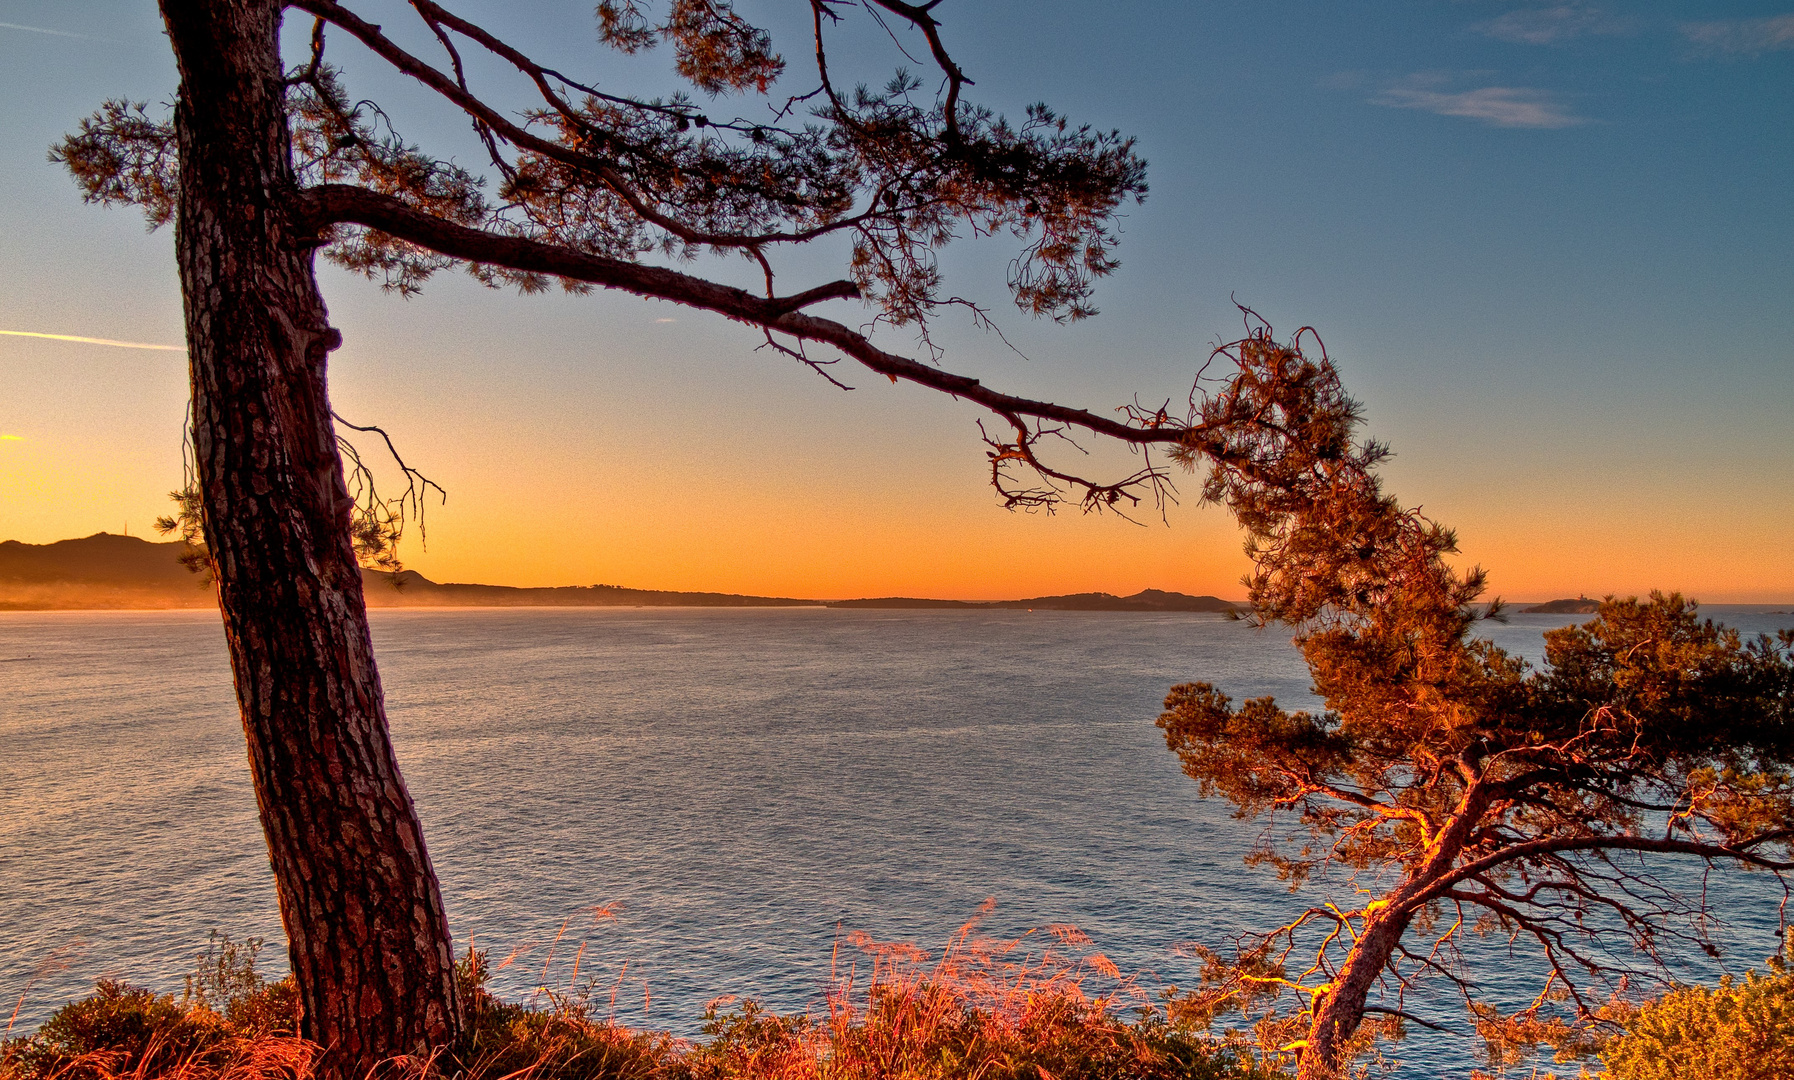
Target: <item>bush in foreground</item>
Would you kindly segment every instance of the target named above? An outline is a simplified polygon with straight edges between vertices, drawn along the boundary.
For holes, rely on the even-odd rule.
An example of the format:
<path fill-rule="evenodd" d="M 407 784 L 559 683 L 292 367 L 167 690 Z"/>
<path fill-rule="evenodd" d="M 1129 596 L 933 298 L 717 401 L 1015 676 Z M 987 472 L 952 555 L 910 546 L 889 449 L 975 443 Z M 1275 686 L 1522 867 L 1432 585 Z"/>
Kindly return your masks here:
<path fill-rule="evenodd" d="M 458 968 L 468 1021 L 462 1042 L 436 1059 L 392 1061 L 393 1076 L 409 1080 L 932 1080 L 1277 1080 L 1279 1074 L 1194 1029 L 1172 1025 L 1102 954 L 1073 955 L 1087 940 L 1071 928 L 1054 928 L 1059 940 L 1036 955 L 1022 951 L 1025 942 L 973 939 L 974 919 L 935 962 L 912 946 L 851 939 L 871 963 L 866 973 L 857 962 L 832 981 L 825 1014 L 787 1016 L 770 1013 L 754 1002 L 713 1001 L 698 1041 L 629 1029 L 607 1017 L 588 993 L 540 991 L 541 1008 L 501 1001 L 487 990 L 486 955 L 470 951 Z M 310 1080 L 320 1049 L 296 1037 L 297 1001 L 290 980 L 266 983 L 253 971 L 258 941 L 240 947 L 216 936 L 181 998 L 115 982 L 101 982 L 91 996 L 62 1007 L 35 1034 L 0 1044 L 0 1080 Z"/>
<path fill-rule="evenodd" d="M 92 994 L 56 1010 L 34 1035 L 0 1042 L 0 1080 L 151 1080 L 305 1080 L 311 1073 L 319 1048 L 295 1036 L 297 999 L 291 979 L 266 982 L 254 970 L 262 942 L 255 938 L 239 945 L 215 932 L 194 973 L 187 976 L 181 999 L 113 980 L 100 980 Z"/>
<path fill-rule="evenodd" d="M 1187 1027 L 1173 1026 L 1146 1004 L 1145 996 L 1100 953 L 1073 960 L 1068 952 L 1089 942 L 1072 927 L 1053 927 L 1060 943 L 1036 955 L 1020 953 L 1022 942 L 971 938 L 976 919 L 961 930 L 938 963 L 911 946 L 880 944 L 860 934 L 849 940 L 872 961 L 862 992 L 856 968 L 834 982 L 825 1016 L 776 1016 L 750 1002 L 724 1014 L 713 1005 L 702 1041 L 688 1048 L 681 1063 L 693 1080 L 881 1080 L 886 1077 L 947 1080 L 1271 1080 L 1280 1074 L 1260 1069 L 1238 1051 Z M 1120 1012 L 1128 1003 L 1136 1006 L 1133 1020 Z M 1086 992 L 1092 983 L 1105 988 L 1098 994 Z"/>
<path fill-rule="evenodd" d="M 1626 1019 L 1626 1031 L 1599 1054 L 1611 1080 L 1679 1080 L 1690 1076 L 1709 1080 L 1783 1080 L 1794 1075 L 1794 971 L 1785 955 L 1769 959 L 1770 974 L 1747 973 L 1742 981 L 1726 976 L 1716 988 L 1679 987 L 1640 1007 Z"/>

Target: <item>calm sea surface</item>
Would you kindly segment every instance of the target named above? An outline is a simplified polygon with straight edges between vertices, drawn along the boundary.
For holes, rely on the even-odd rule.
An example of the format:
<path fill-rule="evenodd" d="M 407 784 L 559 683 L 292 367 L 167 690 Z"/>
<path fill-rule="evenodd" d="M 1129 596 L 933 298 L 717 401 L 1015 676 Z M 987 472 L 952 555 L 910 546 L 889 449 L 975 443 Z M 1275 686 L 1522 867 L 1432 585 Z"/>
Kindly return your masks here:
<path fill-rule="evenodd" d="M 507 996 L 570 979 L 568 963 L 583 941 L 581 977 L 597 976 L 621 1019 L 692 1034 L 708 999 L 738 993 L 792 1011 L 818 1004 L 838 934 L 858 930 L 935 949 L 990 896 L 998 905 L 984 929 L 1006 935 L 1053 923 L 1075 923 L 1109 956 L 1147 981 L 1188 982 L 1192 967 L 1174 948 L 1272 924 L 1296 905 L 1269 874 L 1240 863 L 1257 832 L 1199 797 L 1152 725 L 1167 687 L 1178 681 L 1211 680 L 1238 699 L 1271 693 L 1287 704 L 1312 704 L 1305 671 L 1285 634 L 1200 615 L 923 611 L 563 609 L 374 612 L 374 628 L 400 760 L 423 819 L 457 941 L 520 957 L 496 981 Z M 284 970 L 284 944 L 247 773 L 221 630 L 215 613 L 0 613 L 0 1014 L 23 997 L 15 1035 L 105 975 L 177 992 L 210 931 L 269 939 L 264 971 Z M 1732 971 L 1757 963 L 1776 948 L 1776 892 L 1755 877 L 1721 898 Z M 1427 1034 L 1401 1046 L 1405 1076 L 1465 1075 L 1475 1062 L 1471 1040 Z M 1518 616 L 1488 632 L 1509 649 L 1537 657 L 1543 630 L 1570 617 Z M 1500 956 L 1481 970 L 1494 997 L 1521 992 L 1532 965 Z M 1788 617 L 1719 607 L 1708 612 L 1751 632 L 1789 622 Z M 595 925 L 590 909 L 611 903 L 618 920 Z"/>

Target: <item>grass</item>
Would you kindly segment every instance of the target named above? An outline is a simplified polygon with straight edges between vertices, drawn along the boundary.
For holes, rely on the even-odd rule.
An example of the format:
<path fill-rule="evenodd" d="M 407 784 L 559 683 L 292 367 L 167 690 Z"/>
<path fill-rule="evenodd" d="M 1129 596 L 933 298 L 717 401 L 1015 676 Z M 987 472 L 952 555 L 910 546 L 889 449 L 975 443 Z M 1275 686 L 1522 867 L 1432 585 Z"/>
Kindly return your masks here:
<path fill-rule="evenodd" d="M 615 1022 L 596 979 L 578 985 L 578 955 L 565 990 L 542 988 L 526 1003 L 502 1001 L 487 990 L 491 968 L 486 953 L 471 950 L 458 966 L 468 1022 L 461 1042 L 430 1061 L 395 1062 L 417 1080 L 896 1080 L 1276 1080 L 1243 1050 L 1169 1021 L 1144 991 L 1070 926 L 1005 941 L 980 937 L 976 929 L 989 904 L 934 957 L 912 945 L 852 935 L 837 953 L 824 1005 L 809 1013 L 785 1015 L 768 1012 L 755 1001 L 724 998 L 710 1003 L 699 1039 L 631 1029 Z M 297 1036 L 297 999 L 289 979 L 268 983 L 254 972 L 260 941 L 238 944 L 215 935 L 180 997 L 102 980 L 91 995 L 60 1008 L 33 1034 L 0 1042 L 0 1080 L 309 1080 L 319 1049 Z"/>

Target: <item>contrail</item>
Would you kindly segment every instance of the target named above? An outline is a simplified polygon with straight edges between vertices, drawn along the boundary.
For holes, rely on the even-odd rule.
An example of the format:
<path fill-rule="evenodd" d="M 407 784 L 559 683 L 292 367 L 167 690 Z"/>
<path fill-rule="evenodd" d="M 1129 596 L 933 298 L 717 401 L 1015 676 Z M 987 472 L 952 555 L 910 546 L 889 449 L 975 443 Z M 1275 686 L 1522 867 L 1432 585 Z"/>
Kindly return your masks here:
<path fill-rule="evenodd" d="M 15 24 L 8 22 L 0 22 L 0 28 L 11 29 L 29 32 L 87 40 L 94 40 L 85 35 L 66 31 Z"/>
<path fill-rule="evenodd" d="M 92 344 L 115 347 L 165 351 L 187 351 L 185 346 L 141 343 L 79 336 L 9 330 L 0 330 L 0 335 L 15 336 Z M 0 22 L 0 26 L 8 25 Z"/>

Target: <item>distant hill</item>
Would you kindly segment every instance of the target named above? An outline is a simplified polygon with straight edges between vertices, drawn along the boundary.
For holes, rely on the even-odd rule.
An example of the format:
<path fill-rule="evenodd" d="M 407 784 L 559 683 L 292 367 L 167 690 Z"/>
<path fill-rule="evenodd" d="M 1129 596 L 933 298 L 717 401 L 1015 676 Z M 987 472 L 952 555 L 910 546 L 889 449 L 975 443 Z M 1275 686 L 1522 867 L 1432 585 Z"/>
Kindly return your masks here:
<path fill-rule="evenodd" d="M 825 606 L 841 608 L 886 609 L 974 609 L 991 607 L 989 603 L 907 597 L 879 597 L 826 602 Z"/>
<path fill-rule="evenodd" d="M 379 571 L 363 570 L 369 607 L 418 606 L 556 606 L 579 607 L 608 606 L 734 607 L 818 607 L 823 603 L 813 600 L 705 592 L 680 592 L 635 589 L 606 585 L 521 588 L 491 585 L 433 582 L 414 571 L 404 570 L 395 575 Z"/>
<path fill-rule="evenodd" d="M 0 580 L 35 584 L 78 582 L 136 587 L 153 587 L 176 585 L 192 586 L 197 577 L 178 561 L 182 543 L 151 543 L 141 538 L 104 533 L 37 546 L 14 541 L 0 542 Z"/>
<path fill-rule="evenodd" d="M 0 610 L 205 608 L 216 605 L 214 590 L 178 560 L 185 548 L 181 542 L 155 543 L 136 537 L 103 533 L 38 546 L 10 540 L 0 544 Z M 603 585 L 548 588 L 530 588 L 433 582 L 412 570 L 393 574 L 364 569 L 365 594 L 369 607 L 430 606 L 695 606 L 721 607 L 820 606 L 818 601 L 789 598 L 629 589 Z"/>
<path fill-rule="evenodd" d="M 910 609 L 1012 609 L 1098 611 L 1232 612 L 1241 606 L 1211 597 L 1148 589 L 1127 598 L 1099 592 L 1006 601 L 975 602 L 898 597 L 834 601 L 705 592 L 644 590 L 605 585 L 534 588 L 435 582 L 412 570 L 391 573 L 363 570 L 369 607 L 491 607 L 514 606 L 592 607 L 639 606 L 674 607 L 820 607 Z M 214 590 L 178 561 L 185 546 L 179 542 L 154 543 L 138 537 L 103 534 L 37 546 L 9 540 L 0 544 L 0 610 L 204 608 L 216 605 Z"/>
<path fill-rule="evenodd" d="M 1244 610 L 1244 605 L 1231 603 L 1208 595 L 1199 596 L 1149 589 L 1127 597 L 1100 592 L 1083 593 L 1018 600 L 975 602 L 893 597 L 829 602 L 829 607 L 856 608 L 929 609 L 934 608 L 1059 610 L 1064 611 L 1146 611 L 1224 613 Z"/>
<path fill-rule="evenodd" d="M 153 543 L 141 538 L 104 533 L 37 546 L 14 541 L 0 542 L 0 610 L 184 608 L 212 607 L 216 602 L 212 590 L 178 561 L 184 545 L 179 542 Z"/>
<path fill-rule="evenodd" d="M 1521 613 L 1530 614 L 1592 614 L 1598 612 L 1600 601 L 1582 597 L 1572 599 L 1559 599 L 1521 609 Z"/>

